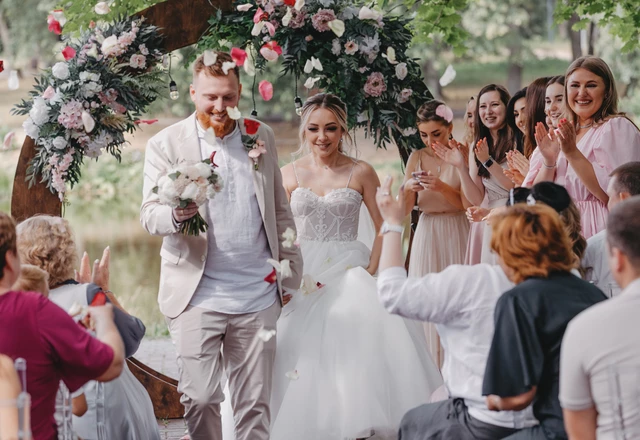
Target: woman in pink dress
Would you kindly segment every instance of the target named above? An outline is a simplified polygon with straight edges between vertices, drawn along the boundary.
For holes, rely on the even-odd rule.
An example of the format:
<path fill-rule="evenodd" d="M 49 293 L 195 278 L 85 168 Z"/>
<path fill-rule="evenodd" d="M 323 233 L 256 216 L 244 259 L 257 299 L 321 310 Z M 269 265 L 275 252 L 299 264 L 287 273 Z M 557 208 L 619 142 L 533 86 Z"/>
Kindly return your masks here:
<path fill-rule="evenodd" d="M 523 185 L 528 186 L 541 181 L 552 181 L 565 186 L 580 210 L 583 235 L 587 238 L 606 228 L 608 198 L 606 192 L 611 172 L 618 166 L 628 162 L 640 160 L 640 132 L 635 124 L 622 113 L 618 112 L 618 96 L 614 78 L 608 66 L 602 59 L 590 55 L 576 60 L 570 65 L 565 77 L 565 92 L 566 114 L 571 121 L 561 120 L 557 129 L 547 132 L 543 124 L 537 124 L 536 131 L 539 155 L 532 160 L 530 170 Z"/>

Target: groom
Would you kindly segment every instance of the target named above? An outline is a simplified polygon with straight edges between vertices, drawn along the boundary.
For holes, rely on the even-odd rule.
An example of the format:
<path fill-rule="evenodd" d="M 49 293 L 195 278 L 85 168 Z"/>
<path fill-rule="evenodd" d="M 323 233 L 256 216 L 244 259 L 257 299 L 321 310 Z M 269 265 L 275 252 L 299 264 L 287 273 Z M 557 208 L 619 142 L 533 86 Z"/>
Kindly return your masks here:
<path fill-rule="evenodd" d="M 228 53 L 217 52 L 215 63 L 206 66 L 202 55 L 195 61 L 190 96 L 196 107 L 195 114 L 163 130 L 149 140 L 146 150 L 141 224 L 150 234 L 163 236 L 159 300 L 160 310 L 166 317 L 172 339 L 178 354 L 179 384 L 188 430 L 192 440 L 221 440 L 220 402 L 224 399 L 221 383 L 223 368 L 229 378 L 229 386 L 238 440 L 268 439 L 270 422 L 269 406 L 276 339 L 263 330 L 275 330 L 283 302 L 289 298 L 282 291 L 299 289 L 302 272 L 302 260 L 297 247 L 283 247 L 282 235 L 288 227 L 296 230 L 279 170 L 273 130 L 264 124 L 242 118 L 235 121 L 226 110 L 237 106 L 241 93 L 238 67 L 222 70 L 223 63 L 233 62 Z M 214 161 L 223 183 L 223 190 L 199 208 L 192 204 L 183 209 L 161 205 L 152 190 L 162 172 L 180 161 L 196 162 L 210 157 L 215 150 Z M 208 223 L 208 231 L 196 237 L 179 233 L 180 224 L 199 212 Z M 253 134 L 257 124 L 257 139 L 264 142 L 267 152 L 254 159 L 250 158 L 242 140 L 243 134 Z M 289 278 L 274 277 L 268 258 L 280 261 L 289 259 L 292 274 Z"/>

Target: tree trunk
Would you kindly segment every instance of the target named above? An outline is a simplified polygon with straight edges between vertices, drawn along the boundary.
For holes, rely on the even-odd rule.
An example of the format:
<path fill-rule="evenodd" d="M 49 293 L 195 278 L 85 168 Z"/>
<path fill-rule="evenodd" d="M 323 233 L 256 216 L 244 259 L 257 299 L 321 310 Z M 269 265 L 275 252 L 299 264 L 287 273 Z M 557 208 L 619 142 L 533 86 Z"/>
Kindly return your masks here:
<path fill-rule="evenodd" d="M 595 22 L 591 21 L 589 29 L 588 40 L 588 55 L 595 55 L 595 45 L 597 41 L 598 35 L 598 29 Z"/>
<path fill-rule="evenodd" d="M 9 60 L 13 60 L 12 57 L 12 46 L 10 34 L 7 24 L 2 13 L 0 13 L 0 42 L 2 43 L 2 47 L 3 51 L 6 55 Z"/>
<path fill-rule="evenodd" d="M 572 59 L 574 60 L 582 56 L 582 51 L 581 44 L 580 33 L 572 30 L 572 26 L 580 20 L 577 14 L 574 14 L 567 22 L 567 30 L 571 43 L 572 55 Z"/>
<path fill-rule="evenodd" d="M 434 68 L 432 58 L 428 56 L 424 61 L 421 66 L 424 77 L 428 88 L 436 99 L 442 100 L 442 88 L 439 83 L 438 73 L 436 69 Z"/>
<path fill-rule="evenodd" d="M 507 88 L 511 94 L 513 94 L 521 89 L 522 83 L 522 78 L 523 66 L 517 63 L 510 63 L 508 69 Z"/>

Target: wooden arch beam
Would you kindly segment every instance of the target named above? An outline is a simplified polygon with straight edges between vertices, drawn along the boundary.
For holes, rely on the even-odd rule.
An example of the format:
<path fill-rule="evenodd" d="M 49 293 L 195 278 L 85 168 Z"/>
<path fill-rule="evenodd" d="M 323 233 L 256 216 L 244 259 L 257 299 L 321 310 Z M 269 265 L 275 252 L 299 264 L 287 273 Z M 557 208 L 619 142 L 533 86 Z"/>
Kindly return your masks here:
<path fill-rule="evenodd" d="M 232 0 L 166 0 L 134 15 L 139 16 L 144 16 L 150 23 L 159 27 L 164 37 L 164 48 L 167 53 L 196 43 L 207 29 L 209 17 L 218 9 L 229 11 L 232 7 Z M 28 165 L 36 153 L 36 145 L 33 139 L 27 136 L 22 146 L 14 178 L 11 201 L 11 214 L 18 222 L 38 214 L 47 214 L 61 217 L 62 211 L 62 205 L 59 199 L 42 183 L 38 183 L 29 188 L 26 179 Z"/>

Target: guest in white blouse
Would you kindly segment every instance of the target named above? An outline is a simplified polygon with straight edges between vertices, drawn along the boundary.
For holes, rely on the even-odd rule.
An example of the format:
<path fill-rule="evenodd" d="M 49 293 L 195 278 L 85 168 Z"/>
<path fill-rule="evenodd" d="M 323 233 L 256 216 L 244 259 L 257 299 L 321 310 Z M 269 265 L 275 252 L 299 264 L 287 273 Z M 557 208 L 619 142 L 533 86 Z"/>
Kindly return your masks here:
<path fill-rule="evenodd" d="M 390 194 L 392 180 L 389 176 L 377 193 L 377 202 L 384 220 L 392 227 L 383 227 L 382 231 L 389 230 L 384 235 L 378 282 L 379 299 L 389 312 L 408 318 L 435 323 L 444 348 L 445 356 L 442 372 L 449 395 L 447 400 L 420 406 L 408 412 L 401 423 L 399 438 L 403 440 L 410 439 L 492 439 L 505 437 L 522 428 L 534 425 L 536 421 L 529 410 L 518 412 L 509 411 L 493 412 L 488 410 L 481 392 L 486 361 L 494 331 L 493 316 L 495 305 L 500 296 L 514 286 L 499 266 L 480 264 L 472 266 L 453 265 L 438 273 L 432 273 L 419 278 L 408 278 L 403 263 L 400 227 L 404 217 L 404 197 L 397 201 Z"/>
<path fill-rule="evenodd" d="M 603 291 L 606 295 L 610 297 L 620 293 L 620 288 L 612 275 L 609 265 L 608 252 L 606 246 L 606 229 L 587 239 L 587 246 L 583 260 L 582 265 L 586 272 L 585 279 L 593 283 Z M 640 194 L 640 162 L 629 162 L 614 169 L 611 174 L 607 190 L 608 199 L 608 209 L 610 210 L 620 202 L 632 196 Z"/>

